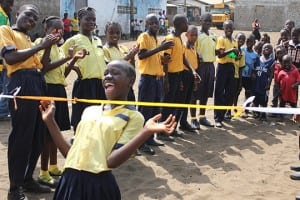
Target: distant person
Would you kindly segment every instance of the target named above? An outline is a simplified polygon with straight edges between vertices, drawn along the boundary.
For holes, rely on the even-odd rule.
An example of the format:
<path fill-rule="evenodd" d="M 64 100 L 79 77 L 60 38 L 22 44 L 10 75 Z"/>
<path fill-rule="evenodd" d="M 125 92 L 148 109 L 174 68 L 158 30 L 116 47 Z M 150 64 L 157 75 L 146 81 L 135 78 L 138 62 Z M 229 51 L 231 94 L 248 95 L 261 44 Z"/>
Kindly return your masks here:
<path fill-rule="evenodd" d="M 300 28 L 294 28 L 292 31 L 292 36 L 290 42 L 289 40 L 288 52 L 288 56 L 289 54 L 292 58 L 292 62 L 294 66 L 295 65 L 300 72 Z"/>
<path fill-rule="evenodd" d="M 10 26 L 10 16 L 14 2 L 14 0 L 3 0 L 1 1 L 0 2 L 0 26 L 2 25 L 6 25 Z M 7 85 L 8 83 L 7 70 L 3 65 L 3 61 L 1 57 L 0 59 L 0 94 L 2 93 L 7 94 Z M 6 98 L 2 98 L 4 99 L 0 99 L 0 120 L 3 120 L 10 119 L 10 115 L 8 105 L 8 99 Z"/>
<path fill-rule="evenodd" d="M 214 90 L 215 70 L 214 62 L 216 61 L 216 47 L 217 37 L 212 33 L 209 30 L 212 24 L 212 16 L 209 12 L 201 16 L 201 30 L 198 36 L 197 41 L 195 45 L 197 52 L 200 57 L 200 61 L 198 69 L 195 71 L 200 75 L 201 81 L 197 91 L 194 91 L 192 99 L 192 103 L 196 103 L 197 100 L 199 100 L 200 105 L 206 105 L 209 98 L 213 97 Z M 198 129 L 200 129 L 200 124 L 209 127 L 213 127 L 213 124 L 207 119 L 205 114 L 207 109 L 201 107 L 199 110 L 199 122 L 196 116 L 196 109 L 190 109 L 190 112 L 192 120 L 191 121 L 192 125 Z"/>
<path fill-rule="evenodd" d="M 260 31 L 259 28 L 260 30 L 260 25 L 258 19 L 255 19 L 252 23 L 252 34 L 256 37 L 254 38 L 258 41 L 260 41 L 261 37 Z"/>
<path fill-rule="evenodd" d="M 71 17 L 71 23 L 72 29 L 71 33 L 72 31 L 72 36 L 76 35 L 79 31 L 79 23 L 78 16 L 77 12 L 74 12 L 74 15 L 72 19 Z"/>
<path fill-rule="evenodd" d="M 267 43 L 263 45 L 262 51 L 262 55 L 260 56 L 259 63 L 253 70 L 253 74 L 252 95 L 256 97 L 255 98 L 253 102 L 254 107 L 267 107 L 268 99 L 268 92 L 270 89 L 272 75 L 272 69 L 274 61 L 274 59 L 272 55 L 273 51 L 273 48 L 271 44 Z M 267 121 L 266 113 L 264 112 L 260 113 L 256 112 L 254 114 L 254 118 L 258 118 L 262 121 Z"/>
<path fill-rule="evenodd" d="M 290 35 L 292 34 L 292 30 L 295 26 L 295 22 L 292 20 L 289 19 L 285 21 L 285 23 L 284 28 L 285 28 L 289 31 Z"/>
<path fill-rule="evenodd" d="M 72 36 L 71 27 L 72 23 L 71 25 L 71 21 L 68 17 L 68 13 L 64 13 L 64 16 L 62 20 L 64 25 L 64 32 L 63 37 L 64 41 L 65 41 Z"/>
<path fill-rule="evenodd" d="M 234 85 L 234 81 L 235 65 L 234 67 L 235 59 L 239 53 L 237 41 L 232 37 L 233 31 L 233 21 L 228 20 L 223 23 L 224 35 L 219 37 L 217 41 L 216 49 L 217 53 L 217 69 L 216 74 L 215 93 L 214 104 L 217 106 L 229 106 L 235 94 L 233 89 L 235 84 Z M 223 122 L 225 114 L 225 110 L 215 110 L 214 113 L 215 123 L 215 127 L 219 128 L 223 128 Z"/>

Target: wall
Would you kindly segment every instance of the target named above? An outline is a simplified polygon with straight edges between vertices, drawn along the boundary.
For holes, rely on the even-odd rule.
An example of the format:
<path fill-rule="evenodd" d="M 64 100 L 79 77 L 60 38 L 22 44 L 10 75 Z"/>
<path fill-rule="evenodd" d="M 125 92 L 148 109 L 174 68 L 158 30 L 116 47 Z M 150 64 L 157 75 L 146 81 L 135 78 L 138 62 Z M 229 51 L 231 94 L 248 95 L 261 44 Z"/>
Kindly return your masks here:
<path fill-rule="evenodd" d="M 37 5 L 40 10 L 41 15 L 37 25 L 35 29 L 31 31 L 30 35 L 33 37 L 37 32 L 40 35 L 44 34 L 43 33 L 43 28 L 41 24 L 41 22 L 44 17 L 53 15 L 56 16 L 60 16 L 60 0 L 51 0 L 47 1 L 41 0 L 15 0 L 14 5 L 12 16 L 11 24 L 14 24 L 16 20 L 16 13 L 20 6 L 26 4 L 33 4 Z M 51 6 L 50 7 L 49 2 L 51 2 Z"/>
<path fill-rule="evenodd" d="M 234 14 L 235 16 L 235 28 L 243 30 L 251 30 L 251 24 L 254 19 L 258 18 L 261 25 L 261 31 L 278 31 L 284 26 L 284 22 L 288 19 L 292 19 L 296 22 L 296 26 L 299 26 L 300 9 L 300 5 L 299 0 L 251 0 L 253 1 L 245 0 L 240 0 L 236 2 Z"/>
<path fill-rule="evenodd" d="M 99 28 L 100 32 L 100 35 L 104 35 L 104 27 L 107 21 L 116 21 L 120 23 L 122 27 L 123 33 L 128 34 L 129 34 L 130 30 L 130 15 L 129 13 L 125 14 L 121 13 L 118 13 L 118 5 L 125 6 L 130 6 L 129 0 L 121 0 L 107 1 L 101 0 L 103 1 L 95 0 L 88 0 L 88 5 L 96 9 L 97 19 L 97 24 Z M 134 19 L 143 20 L 145 19 L 145 17 L 148 13 L 148 9 L 151 8 L 162 10 L 166 10 L 166 1 L 162 0 L 150 0 L 152 1 L 146 0 L 134 0 L 134 7 L 137 7 L 137 12 L 138 13 L 134 14 Z M 104 4 L 105 2 L 105 6 L 103 6 Z"/>

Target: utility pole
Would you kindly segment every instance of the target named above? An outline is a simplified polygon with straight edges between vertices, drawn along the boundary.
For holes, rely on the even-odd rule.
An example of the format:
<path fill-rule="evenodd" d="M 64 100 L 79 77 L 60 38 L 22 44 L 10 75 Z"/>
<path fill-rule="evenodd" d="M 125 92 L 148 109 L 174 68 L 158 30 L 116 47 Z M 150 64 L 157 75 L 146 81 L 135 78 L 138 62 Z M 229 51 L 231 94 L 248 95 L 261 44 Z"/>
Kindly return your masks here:
<path fill-rule="evenodd" d="M 184 14 L 187 15 L 187 11 L 186 0 L 184 0 Z"/>
<path fill-rule="evenodd" d="M 134 0 L 130 0 L 130 21 L 134 19 L 134 13 L 133 15 L 134 7 Z"/>

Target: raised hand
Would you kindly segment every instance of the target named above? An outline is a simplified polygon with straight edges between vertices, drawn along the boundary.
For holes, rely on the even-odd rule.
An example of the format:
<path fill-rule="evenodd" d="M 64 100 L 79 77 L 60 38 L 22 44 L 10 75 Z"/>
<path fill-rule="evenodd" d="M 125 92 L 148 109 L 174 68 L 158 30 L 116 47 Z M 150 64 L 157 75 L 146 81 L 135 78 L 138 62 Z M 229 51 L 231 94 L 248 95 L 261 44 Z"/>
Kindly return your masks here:
<path fill-rule="evenodd" d="M 170 134 L 173 132 L 176 126 L 175 116 L 171 115 L 164 121 L 162 122 L 158 122 L 162 115 L 160 114 L 158 114 L 148 120 L 145 125 L 145 128 L 154 133 L 157 132 L 163 132 L 169 135 Z"/>
<path fill-rule="evenodd" d="M 40 102 L 39 109 L 42 115 L 43 122 L 44 121 L 48 121 L 46 120 L 54 119 L 55 115 L 55 110 L 56 110 L 54 101 L 45 100 L 41 100 Z"/>

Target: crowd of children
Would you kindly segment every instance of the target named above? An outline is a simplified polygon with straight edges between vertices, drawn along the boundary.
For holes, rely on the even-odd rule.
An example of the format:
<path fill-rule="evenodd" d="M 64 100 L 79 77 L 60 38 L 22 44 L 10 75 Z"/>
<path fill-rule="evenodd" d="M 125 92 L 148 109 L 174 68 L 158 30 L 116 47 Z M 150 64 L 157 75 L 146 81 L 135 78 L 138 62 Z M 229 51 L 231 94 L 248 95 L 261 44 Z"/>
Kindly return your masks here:
<path fill-rule="evenodd" d="M 62 20 L 56 16 L 50 16 L 44 19 L 45 36 L 36 40 L 33 45 L 27 33 L 34 28 L 38 20 L 39 10 L 35 5 L 27 4 L 18 8 L 16 25 L 11 28 L 8 24 L 0 27 L 1 51 L 9 79 L 8 91 L 13 91 L 17 87 L 22 87 L 18 95 L 67 97 L 65 79 L 72 69 L 77 73 L 77 80 L 73 83 L 72 98 L 85 99 L 118 100 L 194 104 L 206 105 L 209 98 L 214 96 L 214 105 L 219 106 L 236 106 L 242 87 L 245 91 L 245 97 L 255 96 L 253 106 L 267 107 L 270 87 L 274 79 L 272 107 L 297 107 L 300 63 L 300 29 L 293 27 L 294 23 L 290 20 L 286 21 L 285 28 L 280 31 L 280 37 L 274 53 L 268 34 L 263 34 L 260 40 L 255 45 L 255 36 L 242 33 L 233 36 L 234 24 L 230 20 L 223 22 L 224 35 L 217 37 L 209 31 L 212 24 L 212 14 L 201 15 L 201 31 L 195 26 L 189 25 L 186 16 L 178 14 L 173 17 L 174 31 L 166 36 L 162 43 L 158 41 L 157 35 L 161 25 L 159 17 L 153 13 L 145 17 L 145 30 L 133 35 L 137 40 L 136 45 L 129 49 L 119 43 L 122 31 L 120 24 L 116 22 L 108 22 L 105 27 L 106 43 L 102 45 L 101 39 L 93 34 L 96 27 L 96 11 L 90 7 L 80 8 L 73 17 L 80 23 L 77 30 L 61 44 L 65 27 Z M 70 121 L 67 102 L 31 101 L 18 99 L 9 101 L 9 109 L 11 116 L 12 128 L 8 144 L 8 162 L 10 186 L 7 199 L 26 199 L 24 192 L 50 192 L 50 187 L 57 188 L 53 199 L 121 199 L 119 188 L 110 170 L 125 162 L 134 152 L 137 156 L 142 152 L 152 155 L 156 153 L 152 146 L 164 146 L 159 140 L 173 142 L 176 137 L 184 137 L 177 127 L 185 132 L 194 132 L 200 129 L 200 125 L 211 127 L 224 128 L 223 121 L 231 119 L 231 110 L 214 110 L 214 125 L 205 117 L 205 108 L 201 108 L 198 115 L 196 109 L 165 107 L 138 106 L 138 113 L 135 106 L 110 104 L 94 105 L 78 102 L 72 105 L 72 113 Z M 73 126 L 75 137 L 72 147 L 63 138 L 60 132 L 69 129 Z M 63 173 L 57 166 L 57 147 L 66 158 Z M 41 169 L 38 181 L 31 177 L 41 154 Z M 136 77 L 134 67 L 136 63 L 140 76 L 136 99 L 133 87 Z M 253 117 L 266 121 L 267 117 L 266 113 L 253 112 Z M 251 113 L 246 110 L 242 117 L 248 118 Z M 61 176 L 59 183 L 51 176 Z M 182 41 L 182 35 L 185 31 L 186 40 Z M 213 63 L 217 62 L 216 71 Z M 188 111 L 191 115 L 189 123 Z M 281 121 L 284 116 L 279 115 Z"/>

